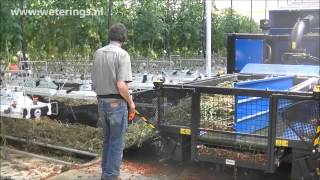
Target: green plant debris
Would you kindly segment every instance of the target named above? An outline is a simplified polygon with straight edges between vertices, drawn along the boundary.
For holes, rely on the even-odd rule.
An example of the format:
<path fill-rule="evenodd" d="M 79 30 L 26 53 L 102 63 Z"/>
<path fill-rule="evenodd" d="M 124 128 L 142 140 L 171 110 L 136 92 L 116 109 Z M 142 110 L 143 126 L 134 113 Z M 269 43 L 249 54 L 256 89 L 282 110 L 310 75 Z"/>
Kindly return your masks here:
<path fill-rule="evenodd" d="M 209 129 L 228 130 L 232 130 L 233 128 L 234 116 L 234 96 L 232 95 L 210 94 L 203 94 L 202 96 L 201 94 L 200 105 L 201 120 L 200 127 L 203 128 Z M 230 88 L 233 87 L 233 82 L 229 81 L 225 81 L 215 86 L 220 87 Z"/>
<path fill-rule="evenodd" d="M 80 124 L 67 124 L 59 122 L 60 121 L 50 119 L 46 117 L 42 117 L 42 118 L 38 120 L 32 119 L 22 119 L 2 118 L 1 124 L 6 130 L 6 135 L 23 138 L 33 141 L 51 144 L 91 152 L 100 154 L 102 150 L 103 138 L 103 132 L 101 128 L 95 128 Z M 149 128 L 145 123 L 137 121 L 128 126 L 125 142 L 125 147 L 128 148 L 134 146 L 140 146 L 146 140 L 152 138 L 155 134 L 154 130 Z"/>

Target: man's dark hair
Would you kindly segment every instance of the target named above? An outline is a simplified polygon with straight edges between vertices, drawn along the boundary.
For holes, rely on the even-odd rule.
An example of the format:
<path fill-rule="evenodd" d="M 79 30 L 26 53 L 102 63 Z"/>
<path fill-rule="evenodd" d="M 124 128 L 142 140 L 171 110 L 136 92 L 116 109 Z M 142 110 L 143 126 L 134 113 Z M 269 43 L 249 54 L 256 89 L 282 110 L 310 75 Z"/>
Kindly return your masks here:
<path fill-rule="evenodd" d="M 110 27 L 109 32 L 109 40 L 112 41 L 125 42 L 127 39 L 128 33 L 126 27 L 121 23 L 117 23 L 115 24 L 114 24 Z"/>

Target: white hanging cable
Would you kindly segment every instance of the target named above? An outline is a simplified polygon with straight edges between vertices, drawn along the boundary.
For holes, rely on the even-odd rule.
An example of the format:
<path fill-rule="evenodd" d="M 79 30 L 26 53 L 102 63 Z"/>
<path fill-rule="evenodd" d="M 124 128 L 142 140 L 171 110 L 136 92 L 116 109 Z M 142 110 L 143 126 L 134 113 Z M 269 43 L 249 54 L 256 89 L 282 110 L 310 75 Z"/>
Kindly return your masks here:
<path fill-rule="evenodd" d="M 211 77 L 211 13 L 212 1 L 210 0 L 205 0 L 206 14 L 206 71 L 207 77 Z"/>

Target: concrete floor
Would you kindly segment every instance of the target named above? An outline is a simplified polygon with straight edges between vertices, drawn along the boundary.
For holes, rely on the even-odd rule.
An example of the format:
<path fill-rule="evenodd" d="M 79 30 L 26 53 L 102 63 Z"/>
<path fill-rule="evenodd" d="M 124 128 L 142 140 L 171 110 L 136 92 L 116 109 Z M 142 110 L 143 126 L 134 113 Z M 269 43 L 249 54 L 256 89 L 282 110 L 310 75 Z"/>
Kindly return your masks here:
<path fill-rule="evenodd" d="M 121 171 L 120 178 L 123 180 L 179 180 L 205 180 L 209 179 L 216 180 L 227 180 L 231 179 L 246 180 L 261 180 L 265 179 L 268 180 L 279 179 L 284 180 L 289 179 L 289 171 L 288 167 L 280 168 L 279 171 L 272 175 L 267 175 L 260 171 L 256 171 L 238 168 L 236 170 L 233 166 L 219 165 L 211 163 L 197 162 L 178 162 L 169 160 L 167 161 L 160 161 L 160 157 L 156 155 L 154 147 L 147 145 L 141 148 L 133 149 L 125 151 L 123 162 L 121 166 Z M 49 180 L 63 180 L 67 179 L 84 180 L 100 180 L 101 172 L 99 159 L 92 166 L 68 171 L 52 178 Z"/>
<path fill-rule="evenodd" d="M 280 179 L 282 180 L 289 179 L 289 172 L 287 167 L 281 169 L 275 174 L 271 175 L 267 175 L 262 172 L 238 168 L 236 170 L 233 166 L 219 165 L 211 163 L 195 162 L 178 162 L 169 160 L 167 161 L 159 161 L 160 157 L 156 155 L 154 147 L 147 145 L 140 148 L 125 150 L 123 162 L 121 166 L 121 171 L 120 178 L 124 180 L 174 180 L 178 179 L 185 180 L 205 180 L 209 179 L 218 180 L 224 180 L 235 179 L 234 177 L 239 180 L 246 179 L 244 180 Z M 68 169 L 61 165 L 34 158 L 24 157 L 14 155 L 10 155 L 10 158 L 1 161 L 1 175 L 0 179 L 7 177 L 17 180 L 29 180 L 27 179 L 43 180 L 100 180 L 101 176 L 100 159 L 94 160 L 87 163 L 72 167 Z M 235 169 L 237 173 L 235 177 Z"/>
<path fill-rule="evenodd" d="M 1 180 L 5 179 L 12 180 L 10 179 L 18 180 L 35 179 L 33 180 L 40 179 L 44 179 L 54 173 L 59 172 L 63 165 L 51 162 L 46 161 L 41 159 L 27 156 L 19 154 L 8 152 L 7 151 L 5 159 L 4 157 L 0 158 L 0 178 Z"/>
<path fill-rule="evenodd" d="M 61 174 L 48 179 L 49 180 L 100 180 L 101 178 L 101 169 L 99 165 L 95 165 L 95 166 L 84 168 L 71 170 L 63 173 Z M 127 179 L 134 180 L 145 180 L 158 179 L 162 179 L 164 178 L 153 176 L 148 176 L 132 172 L 123 169 L 121 170 L 120 179 L 127 180 Z"/>

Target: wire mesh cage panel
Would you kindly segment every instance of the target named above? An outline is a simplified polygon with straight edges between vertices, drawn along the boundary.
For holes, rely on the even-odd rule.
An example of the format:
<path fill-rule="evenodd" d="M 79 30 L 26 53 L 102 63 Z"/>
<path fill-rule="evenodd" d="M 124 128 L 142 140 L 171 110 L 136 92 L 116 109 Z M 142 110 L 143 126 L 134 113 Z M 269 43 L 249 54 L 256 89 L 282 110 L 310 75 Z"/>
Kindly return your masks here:
<path fill-rule="evenodd" d="M 200 107 L 201 109 L 201 121 L 200 128 L 206 129 L 221 130 L 233 130 L 234 120 L 234 97 L 230 95 L 217 95 L 203 94 L 201 97 Z"/>
<path fill-rule="evenodd" d="M 213 94 L 201 94 L 200 103 L 200 121 L 197 138 L 196 149 L 196 155 L 199 159 L 207 161 L 220 162 L 233 165 L 243 163 L 254 168 L 261 169 L 267 166 L 268 121 L 269 113 L 268 98 L 229 94 L 222 94 L 217 93 Z"/>
<path fill-rule="evenodd" d="M 295 100 L 288 98 L 282 98 L 278 100 L 278 107 L 284 107 L 282 108 L 278 108 L 277 117 L 277 124 L 276 135 L 278 139 L 284 139 L 293 141 L 308 142 L 312 142 L 316 136 L 316 129 L 320 122 L 320 106 L 319 101 L 315 100 L 305 100 L 301 99 L 299 100 Z"/>
<path fill-rule="evenodd" d="M 268 124 L 269 116 L 269 102 L 268 98 L 259 97 L 245 96 L 235 96 L 236 104 L 235 123 L 236 121 L 235 128 L 237 132 L 239 132 L 253 134 L 266 135 L 267 132 L 266 132 Z"/>
<path fill-rule="evenodd" d="M 158 112 L 158 108 L 157 104 L 158 100 L 158 95 L 156 90 L 145 90 L 143 91 L 134 92 L 133 95 L 133 99 L 136 105 L 136 109 L 146 118 L 155 125 L 157 122 Z"/>
<path fill-rule="evenodd" d="M 193 91 L 192 90 L 184 89 L 163 89 L 160 107 L 161 107 L 161 118 L 160 125 L 168 126 L 172 125 L 173 126 L 177 126 L 190 127 L 191 123 L 192 109 L 192 95 Z"/>

